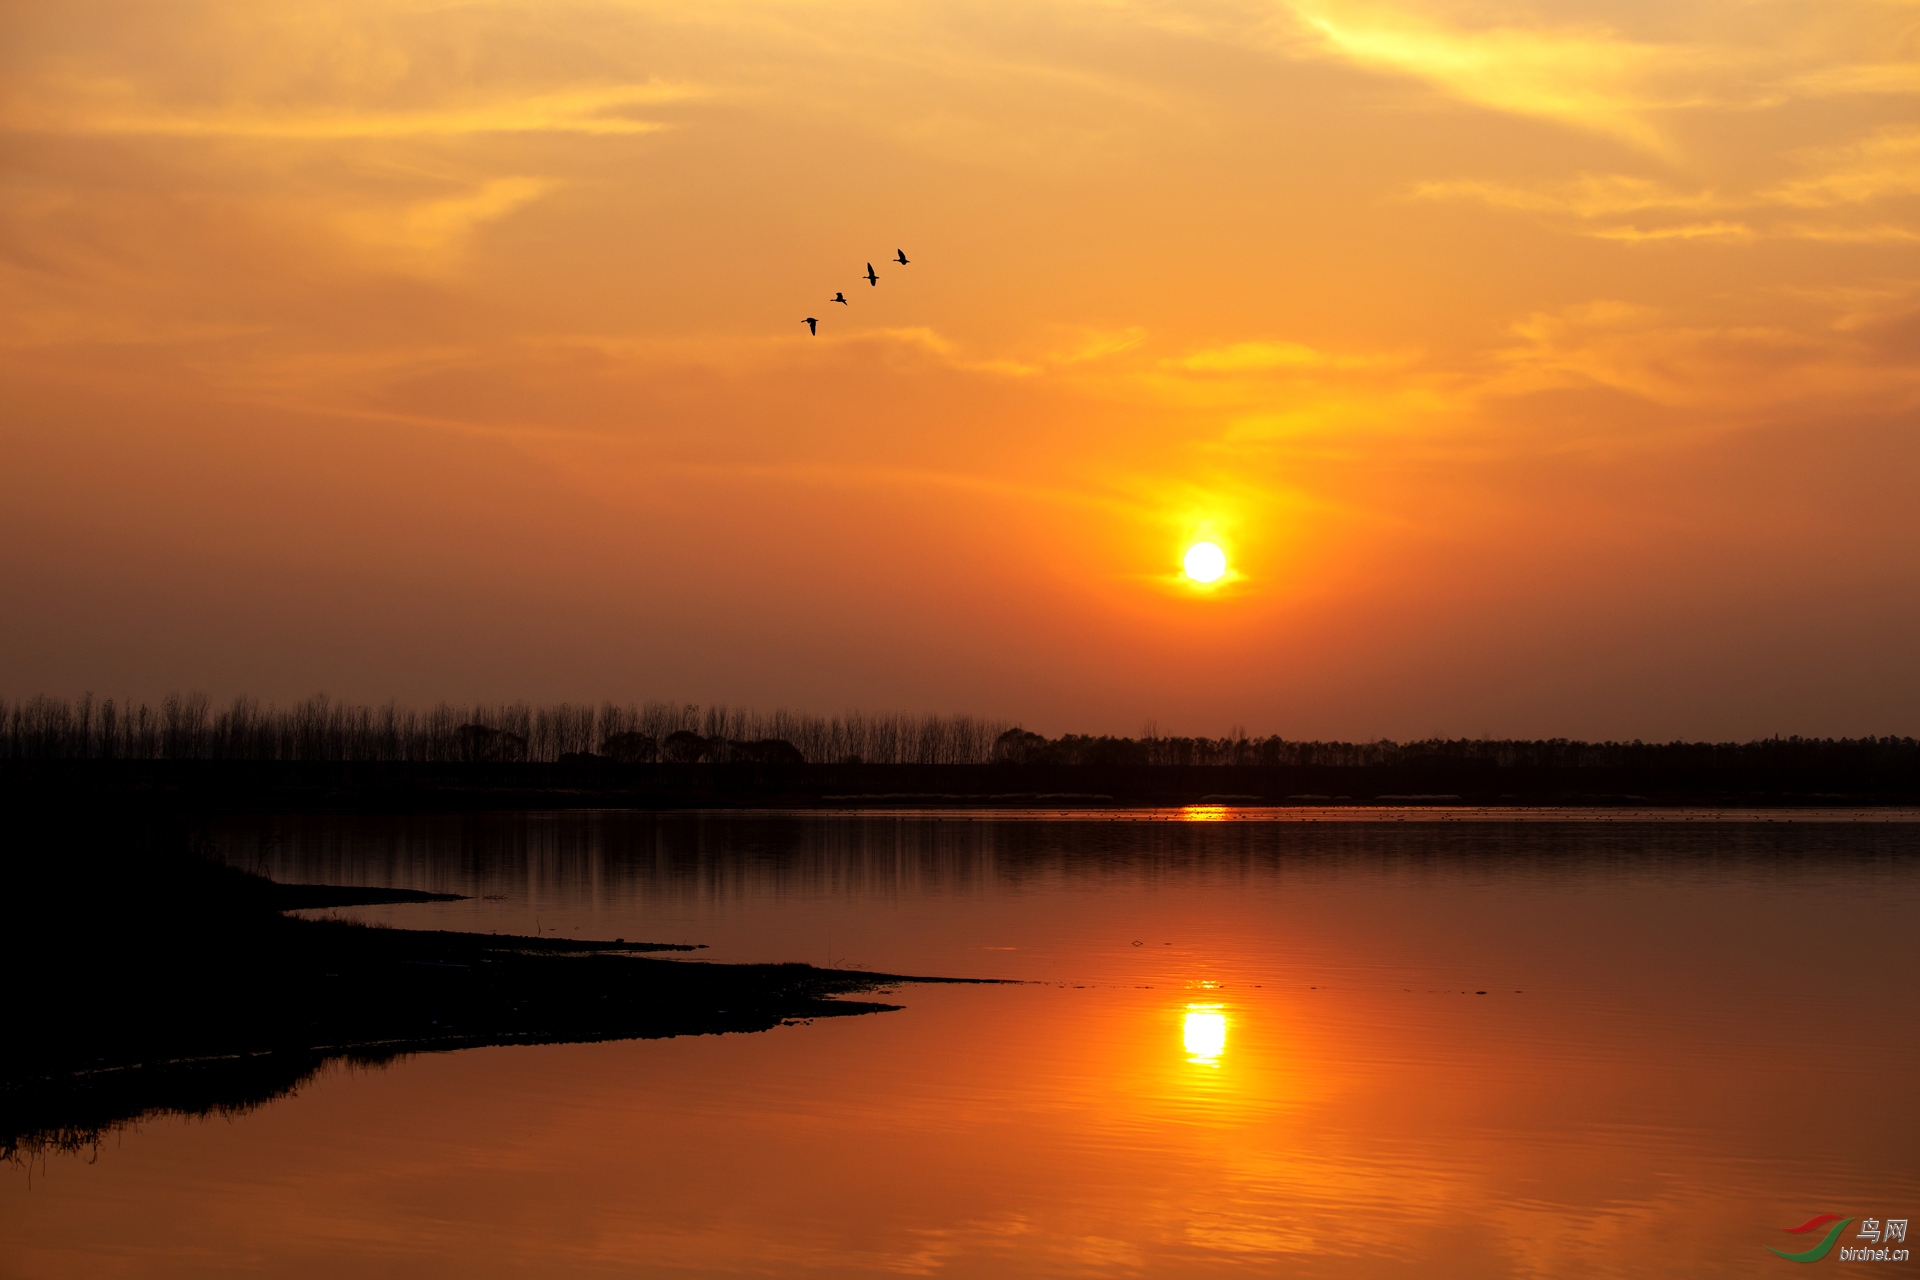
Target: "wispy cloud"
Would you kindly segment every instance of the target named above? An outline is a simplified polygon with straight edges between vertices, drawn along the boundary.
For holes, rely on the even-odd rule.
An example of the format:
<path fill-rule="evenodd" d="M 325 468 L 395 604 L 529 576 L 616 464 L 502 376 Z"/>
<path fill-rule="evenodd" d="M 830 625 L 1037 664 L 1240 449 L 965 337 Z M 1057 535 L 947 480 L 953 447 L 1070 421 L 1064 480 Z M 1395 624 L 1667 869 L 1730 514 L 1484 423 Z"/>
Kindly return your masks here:
<path fill-rule="evenodd" d="M 1549 121 L 1615 139 L 1671 162 L 1687 153 L 1688 124 L 1702 112 L 1746 114 L 1798 101 L 1844 97 L 1908 97 L 1920 93 L 1920 60 L 1911 56 L 1910 4 L 1843 3 L 1796 10 L 1673 5 L 1655 25 L 1630 10 L 1611 11 L 1621 25 L 1564 20 L 1557 7 L 1520 0 L 1495 7 L 1458 0 L 1274 0 L 1273 10 L 1289 17 L 1303 37 L 1284 42 L 1291 54 L 1327 57 L 1419 80 L 1457 101 L 1508 114 Z"/>
<path fill-rule="evenodd" d="M 349 236 L 369 246 L 396 251 L 417 266 L 437 268 L 449 265 L 475 230 L 533 202 L 555 185 L 550 180 L 527 176 L 510 176 L 489 180 L 461 195 L 419 202 L 393 209 L 351 211 L 340 215 L 338 223 Z"/>
<path fill-rule="evenodd" d="M 1783 233 L 1794 238 L 1842 244 L 1899 244 L 1920 242 L 1920 231 L 1910 227 L 1891 224 L 1864 226 L 1825 226 L 1810 224 L 1786 224 Z"/>
<path fill-rule="evenodd" d="M 1672 145 L 1653 117 L 1655 110 L 1689 100 L 1695 93 L 1676 93 L 1660 88 L 1686 66 L 1698 71 L 1722 57 L 1713 50 L 1654 44 L 1628 39 L 1605 27 L 1506 26 L 1475 29 L 1439 21 L 1407 8 L 1326 0 L 1284 0 L 1301 25 L 1317 35 L 1325 52 L 1356 63 L 1415 77 L 1462 101 L 1519 115 L 1552 120 L 1604 134 L 1653 152 L 1668 152 Z"/>
<path fill-rule="evenodd" d="M 128 86 L 93 84 L 51 85 L 31 94 L 17 94 L 0 116 L 0 130 L 60 134 L 311 140 L 445 137 L 509 133 L 567 133 L 593 135 L 628 135 L 658 131 L 667 125 L 632 115 L 633 109 L 703 96 L 705 91 L 692 85 L 661 83 L 617 85 L 424 107 L 368 108 L 291 108 L 244 103 L 189 110 L 140 100 Z"/>
<path fill-rule="evenodd" d="M 1622 225 L 1596 228 L 1587 233 L 1597 238 L 1630 243 L 1672 241 L 1697 241 L 1727 243 L 1747 243 L 1760 238 L 1754 229 L 1741 222 L 1711 221 L 1645 228 L 1631 225 Z"/>
<path fill-rule="evenodd" d="M 1570 180 L 1529 185 L 1469 180 L 1418 183 L 1414 191 L 1417 198 L 1444 200 L 1467 200 L 1503 209 L 1593 218 L 1656 210 L 1704 211 L 1728 208 L 1730 202 L 1711 190 L 1679 191 L 1660 181 L 1636 175 L 1583 173 Z"/>
<path fill-rule="evenodd" d="M 1657 309 L 1613 300 L 1598 300 L 1582 305 L 1535 313 L 1512 326 L 1516 343 L 1496 353 L 1503 370 L 1483 385 L 1482 395 L 1514 395 L 1559 388 L 1604 387 L 1663 405 L 1733 411 L 1780 412 L 1799 401 L 1887 403 L 1911 397 L 1920 386 L 1920 371 L 1881 358 L 1867 339 L 1834 326 L 1819 329 L 1772 324 L 1726 325 L 1677 323 Z"/>
<path fill-rule="evenodd" d="M 1800 151 L 1794 156 L 1803 173 L 1733 194 L 1709 188 L 1686 190 L 1640 175 L 1583 173 L 1572 179 L 1531 183 L 1460 180 L 1418 183 L 1412 193 L 1419 199 L 1466 201 L 1572 223 L 1579 234 L 1627 242 L 1667 241 L 1750 242 L 1762 239 L 1805 239 L 1849 243 L 1898 243 L 1920 238 L 1920 231 L 1883 211 L 1875 215 L 1868 207 L 1920 193 L 1920 128 L 1888 127 L 1846 144 Z M 1601 221 L 1629 214 L 1675 215 L 1680 219 L 1663 225 L 1602 225 Z M 1702 219 L 1701 214 L 1740 215 Z"/>
<path fill-rule="evenodd" d="M 1165 367 L 1201 374 L 1251 374 L 1287 371 L 1345 371 L 1400 366 L 1414 358 L 1407 353 L 1331 353 L 1300 343 L 1282 340 L 1260 340 L 1242 342 L 1196 352 L 1164 362 Z"/>
<path fill-rule="evenodd" d="M 1853 143 L 1806 153 L 1816 172 L 1771 188 L 1763 197 L 1771 202 L 1806 208 L 1829 208 L 1841 205 L 1864 203 L 1889 196 L 1920 194 L 1920 127 L 1907 126 L 1884 129 Z"/>
<path fill-rule="evenodd" d="M 1797 74 L 1788 79 L 1786 87 L 1793 96 L 1820 97 L 1854 94 L 1880 94 L 1906 96 L 1920 94 L 1920 59 L 1902 61 L 1841 62 Z"/>

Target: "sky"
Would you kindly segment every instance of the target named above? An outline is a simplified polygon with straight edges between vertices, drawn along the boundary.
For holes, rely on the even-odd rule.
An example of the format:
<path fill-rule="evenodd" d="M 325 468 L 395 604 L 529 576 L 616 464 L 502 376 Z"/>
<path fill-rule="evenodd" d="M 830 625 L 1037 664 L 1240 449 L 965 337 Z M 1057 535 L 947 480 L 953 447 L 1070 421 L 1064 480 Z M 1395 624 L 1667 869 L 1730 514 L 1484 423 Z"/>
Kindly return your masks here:
<path fill-rule="evenodd" d="M 69 0 L 0 11 L 0 694 L 440 700 L 638 700 L 983 713 L 1047 732 L 1279 733 L 1291 738 L 1494 736 L 1664 739 L 1920 733 L 1920 5 L 1911 0 L 764 0 L 415 3 Z M 1202 588 L 1179 569 L 1195 540 L 1226 550 L 1228 576 Z"/>

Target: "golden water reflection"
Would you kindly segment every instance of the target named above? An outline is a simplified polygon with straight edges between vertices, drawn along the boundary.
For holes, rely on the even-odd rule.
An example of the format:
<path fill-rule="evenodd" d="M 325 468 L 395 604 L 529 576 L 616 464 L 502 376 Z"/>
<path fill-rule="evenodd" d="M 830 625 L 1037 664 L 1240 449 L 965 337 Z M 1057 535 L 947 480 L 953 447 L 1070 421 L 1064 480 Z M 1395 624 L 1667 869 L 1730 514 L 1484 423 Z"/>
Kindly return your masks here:
<path fill-rule="evenodd" d="M 860 953 L 892 971 L 1051 978 L 1017 985 L 933 984 L 902 989 L 903 1011 L 737 1035 L 423 1054 L 379 1070 L 333 1070 L 290 1096 L 229 1120 L 152 1120 L 116 1136 L 95 1163 L 61 1159 L 0 1184 L 0 1276 L 192 1278 L 264 1271 L 298 1280 L 356 1274 L 458 1280 L 767 1274 L 1021 1280 L 1068 1276 L 1659 1280 L 1744 1273 L 1814 1211 L 1920 1202 L 1912 1152 L 1920 1126 L 1906 1083 L 1920 1049 L 1920 950 L 1912 942 L 1920 829 L 1841 839 L 1729 823 L 1698 833 L 1324 830 L 1295 850 L 1279 827 L 1002 826 L 986 835 L 887 816 L 884 831 L 924 835 L 922 846 L 774 846 L 658 862 L 652 833 L 593 863 L 565 861 L 555 845 L 506 846 L 497 882 L 440 878 L 473 848 L 448 835 L 416 878 L 368 873 L 409 887 L 519 892 L 513 910 L 555 912 L 583 885 L 631 895 L 575 902 L 566 932 L 709 941 L 729 960 L 796 956 L 825 929 L 866 929 Z M 1755 1043 L 1780 1007 L 1822 1003 L 1854 1033 Z M 396 923 L 512 924 L 479 894 Z M 1825 1088 L 1881 1099 L 1873 1112 L 1804 1111 L 1805 1097 Z M 319 863 L 283 865 L 280 879 L 316 883 L 338 875 Z"/>
<path fill-rule="evenodd" d="M 1188 1004 L 1183 1021 L 1183 1043 L 1190 1063 L 1217 1068 L 1227 1045 L 1228 1019 L 1223 1006 L 1218 1004 Z"/>

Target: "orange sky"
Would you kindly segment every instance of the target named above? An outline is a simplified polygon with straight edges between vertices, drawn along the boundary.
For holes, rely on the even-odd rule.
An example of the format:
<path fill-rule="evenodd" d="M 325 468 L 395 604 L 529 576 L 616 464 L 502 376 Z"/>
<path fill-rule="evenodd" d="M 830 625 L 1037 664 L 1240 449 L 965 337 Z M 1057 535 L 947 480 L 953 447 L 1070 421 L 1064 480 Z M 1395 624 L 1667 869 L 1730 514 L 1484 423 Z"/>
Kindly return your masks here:
<path fill-rule="evenodd" d="M 1293 737 L 1452 734 L 1704 737 L 1920 732 L 1920 421 L 1920 9 L 1912 1 L 1130 0 L 246 4 L 78 2 L 0 13 L 0 452 L 0 684 L 6 691 L 402 698 L 636 698 L 981 711 L 1050 731 L 1280 732 Z M 1210 592 L 1180 583 L 1179 555 L 1197 535 L 1227 547 L 1234 574 Z"/>

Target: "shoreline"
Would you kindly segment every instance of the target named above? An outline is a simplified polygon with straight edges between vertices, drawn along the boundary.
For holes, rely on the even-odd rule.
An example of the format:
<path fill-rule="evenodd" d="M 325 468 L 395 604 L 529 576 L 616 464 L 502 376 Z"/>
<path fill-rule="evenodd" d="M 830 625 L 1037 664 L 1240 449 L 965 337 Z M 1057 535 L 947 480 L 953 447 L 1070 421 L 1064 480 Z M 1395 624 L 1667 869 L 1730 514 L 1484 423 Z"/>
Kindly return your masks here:
<path fill-rule="evenodd" d="M 13 1160 L 87 1148 L 116 1128 L 156 1113 L 203 1114 L 243 1110 L 292 1091 L 331 1062 L 378 1064 L 416 1053 L 498 1045 L 531 1045 L 758 1031 L 800 1021 L 892 1011 L 900 1005 L 855 997 L 889 994 L 903 984 L 988 981 L 826 969 L 804 964 L 729 964 L 657 957 L 705 949 L 697 945 L 397 929 L 286 914 L 316 908 L 457 899 L 459 895 L 345 886 L 280 884 L 209 860 L 178 820 L 126 814 L 82 817 L 44 808 L 23 816 L 26 839 L 15 839 L 4 869 L 16 926 L 0 935 L 14 980 L 0 995 L 8 1035 L 0 1045 L 0 1158 Z"/>

